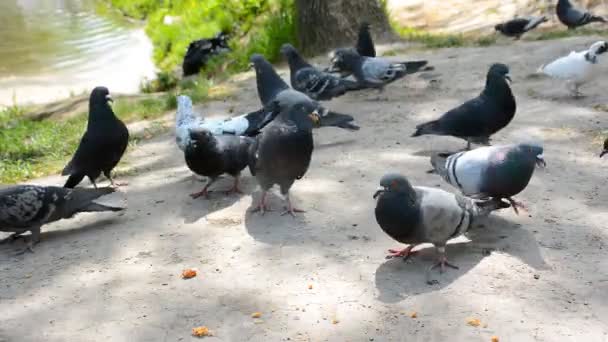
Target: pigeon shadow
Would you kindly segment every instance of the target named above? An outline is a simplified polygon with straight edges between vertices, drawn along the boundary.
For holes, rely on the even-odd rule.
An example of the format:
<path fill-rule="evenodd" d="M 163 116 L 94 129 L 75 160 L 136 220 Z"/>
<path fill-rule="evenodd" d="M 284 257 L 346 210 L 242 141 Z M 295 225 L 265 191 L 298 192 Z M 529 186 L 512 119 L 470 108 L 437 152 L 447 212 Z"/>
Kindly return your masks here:
<path fill-rule="evenodd" d="M 209 198 L 204 197 L 192 198 L 188 192 L 184 192 L 184 197 L 180 215 L 184 219 L 184 223 L 193 223 L 198 221 L 202 218 L 214 212 L 219 211 L 232 206 L 242 198 L 255 190 L 255 181 L 250 177 L 240 177 L 240 182 L 239 187 L 243 194 L 239 193 L 225 193 L 232 188 L 233 180 L 232 176 L 224 176 L 217 180 L 209 189 Z M 205 185 L 207 181 L 202 181 L 192 175 L 181 180 L 180 183 L 185 183 L 189 188 L 191 193 L 200 191 Z"/>
<path fill-rule="evenodd" d="M 538 244 L 532 233 L 526 229 L 522 229 L 520 224 L 515 223 L 495 215 L 493 215 L 471 229 L 467 234 L 472 242 L 460 242 L 448 244 L 446 251 L 450 261 L 460 268 L 454 269 L 447 268 L 445 273 L 440 273 L 438 269 L 430 270 L 430 267 L 436 263 L 437 255 L 434 246 L 426 245 L 406 262 L 401 258 L 388 260 L 379 266 L 375 274 L 375 284 L 379 292 L 378 299 L 386 303 L 394 303 L 402 300 L 409 296 L 440 290 L 467 273 L 480 263 L 485 258 L 492 258 L 492 253 L 505 253 L 513 256 L 532 267 L 536 269 L 548 268 L 540 252 Z"/>
<path fill-rule="evenodd" d="M 260 199 L 261 193 L 259 192 L 252 196 L 252 205 L 247 209 L 244 220 L 246 229 L 248 234 L 257 241 L 275 245 L 287 245 L 300 244 L 309 239 L 310 231 L 307 218 L 308 212 L 296 213 L 295 217 L 288 215 L 283 215 L 285 208 L 284 199 L 274 192 L 270 191 L 267 195 L 267 203 L 272 210 L 263 214 L 253 211 L 256 205 Z M 300 202 L 298 198 L 292 195 L 291 199 L 295 206 Z"/>
<path fill-rule="evenodd" d="M 349 146 L 353 145 L 358 142 L 357 141 L 356 139 L 352 139 L 348 140 L 340 141 L 328 143 L 322 143 L 315 146 L 315 149 L 318 150 L 327 149 L 336 147 L 341 146 Z"/>
<path fill-rule="evenodd" d="M 124 216 L 124 213 L 115 214 L 107 213 L 107 215 L 115 215 L 114 217 L 103 219 L 88 223 L 79 227 L 67 229 L 58 229 L 49 231 L 45 231 L 45 227 L 43 225 L 40 237 L 40 242 L 34 246 L 34 250 L 42 249 L 46 248 L 46 243 L 56 240 L 64 240 L 77 237 L 79 238 L 90 239 L 94 238 L 99 231 L 113 229 L 117 227 L 115 223 L 120 221 L 120 217 Z M 0 240 L 0 241 L 7 242 L 2 244 L 3 248 L 7 253 L 0 253 L 1 256 L 24 258 L 31 257 L 32 253 L 25 253 L 18 256 L 11 252 L 18 252 L 22 250 L 26 247 L 26 239 L 30 239 L 30 233 L 22 234 L 23 238 L 19 238 L 12 242 L 8 242 L 8 240 Z M 0 261 L 8 261 L 8 259 L 4 260 L 0 258 Z M 36 252 L 34 252 L 35 257 Z"/>

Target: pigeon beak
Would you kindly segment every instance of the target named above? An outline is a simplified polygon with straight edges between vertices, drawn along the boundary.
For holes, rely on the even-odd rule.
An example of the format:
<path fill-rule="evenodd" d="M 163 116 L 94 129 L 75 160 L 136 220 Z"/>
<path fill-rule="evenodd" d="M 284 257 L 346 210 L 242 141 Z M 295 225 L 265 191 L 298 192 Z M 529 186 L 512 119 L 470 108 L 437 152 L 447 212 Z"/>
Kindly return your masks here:
<path fill-rule="evenodd" d="M 112 102 L 112 103 L 114 102 L 113 99 L 109 93 L 107 96 L 106 94 L 106 99 L 108 102 Z"/>
<path fill-rule="evenodd" d="M 325 115 L 320 117 L 320 124 L 316 127 L 328 127 L 330 126 L 337 127 L 353 131 L 359 130 L 360 127 L 351 122 L 355 120 L 351 115 L 336 113 L 329 111 Z"/>
<path fill-rule="evenodd" d="M 312 121 L 314 126 L 316 127 L 320 127 L 321 125 L 321 118 L 317 110 L 314 111 L 308 115 L 309 117 Z"/>
<path fill-rule="evenodd" d="M 545 168 L 546 166 L 547 165 L 545 160 L 544 159 L 544 155 L 542 154 L 540 154 L 536 156 L 536 165 L 541 168 Z"/>
<path fill-rule="evenodd" d="M 503 77 L 506 77 L 504 78 L 510 82 L 508 83 L 512 83 L 512 80 L 509 74 L 507 74 Z"/>
<path fill-rule="evenodd" d="M 601 158 L 606 154 L 608 154 L 608 149 L 604 149 L 600 154 L 600 158 Z"/>
<path fill-rule="evenodd" d="M 386 191 L 384 188 L 380 188 L 382 189 L 378 189 L 375 193 L 374 192 L 373 199 L 375 199 Z"/>

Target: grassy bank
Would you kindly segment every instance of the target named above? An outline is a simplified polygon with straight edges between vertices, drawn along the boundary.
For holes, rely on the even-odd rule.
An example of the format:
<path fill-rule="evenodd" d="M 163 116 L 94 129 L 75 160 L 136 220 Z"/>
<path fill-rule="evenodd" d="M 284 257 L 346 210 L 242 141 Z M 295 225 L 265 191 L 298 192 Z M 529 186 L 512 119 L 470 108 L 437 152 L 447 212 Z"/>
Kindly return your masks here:
<path fill-rule="evenodd" d="M 148 0 L 107 0 L 112 6 L 128 16 L 146 20 L 146 31 L 154 46 L 154 61 L 163 72 L 171 72 L 180 67 L 189 43 L 194 40 L 211 37 L 222 30 L 230 32 L 232 38 L 230 42 L 233 51 L 222 59 L 223 71 L 240 71 L 247 67 L 249 56 L 254 52 L 261 53 L 274 62 L 278 57 L 281 44 L 294 41 L 295 35 L 293 0 L 174 0 L 170 1 Z M 218 67 L 217 63 L 211 63 L 211 68 Z"/>
<path fill-rule="evenodd" d="M 29 108 L 11 107 L 0 111 L 0 184 L 12 184 L 30 179 L 59 173 L 75 151 L 86 127 L 87 113 L 84 112 L 66 119 L 54 119 L 34 120 L 29 114 Z M 127 123 L 157 119 L 176 107 L 176 94 L 187 94 L 198 102 L 210 99 L 217 99 L 224 98 L 230 95 L 230 91 L 203 78 L 199 78 L 181 82 L 174 91 L 139 99 L 122 98 L 116 99 L 113 109 L 117 116 Z M 131 134 L 132 145 L 141 139 L 149 138 L 162 131 L 157 124 L 151 123 L 149 128 L 138 134 Z"/>

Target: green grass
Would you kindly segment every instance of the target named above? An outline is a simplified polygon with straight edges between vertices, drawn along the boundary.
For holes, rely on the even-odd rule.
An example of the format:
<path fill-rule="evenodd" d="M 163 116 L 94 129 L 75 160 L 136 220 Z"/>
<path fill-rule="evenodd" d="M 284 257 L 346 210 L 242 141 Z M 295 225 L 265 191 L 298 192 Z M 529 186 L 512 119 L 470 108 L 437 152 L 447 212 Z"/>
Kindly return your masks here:
<path fill-rule="evenodd" d="M 146 19 L 146 31 L 154 46 L 154 61 L 161 70 L 161 77 L 171 74 L 180 67 L 190 42 L 198 39 L 211 37 L 221 30 L 230 32 L 232 38 L 230 42 L 233 51 L 219 61 L 210 62 L 206 73 L 215 74 L 218 68 L 223 72 L 238 72 L 248 68 L 250 54 L 260 53 L 273 62 L 278 59 L 280 46 L 284 43 L 295 41 L 294 8 L 293 0 L 165 0 L 105 0 L 126 15 L 140 19 Z M 156 91 L 171 87 L 175 81 L 171 75 L 156 85 L 147 87 Z M 166 16 L 173 18 L 173 24 L 164 24 Z"/>

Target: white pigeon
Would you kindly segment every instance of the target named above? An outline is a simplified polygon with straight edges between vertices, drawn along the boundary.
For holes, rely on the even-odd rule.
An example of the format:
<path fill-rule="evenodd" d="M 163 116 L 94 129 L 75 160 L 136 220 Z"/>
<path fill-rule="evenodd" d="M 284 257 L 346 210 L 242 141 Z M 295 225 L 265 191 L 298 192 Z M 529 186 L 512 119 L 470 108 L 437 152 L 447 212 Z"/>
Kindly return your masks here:
<path fill-rule="evenodd" d="M 199 117 L 194 113 L 191 99 L 185 95 L 180 95 L 177 99 L 176 126 L 176 143 L 183 152 L 190 143 L 190 130 L 196 131 L 205 130 L 210 132 L 214 135 L 225 135 L 254 136 L 279 113 L 278 107 L 273 104 L 268 108 L 263 108 L 257 111 L 226 119 L 207 119 Z"/>
<path fill-rule="evenodd" d="M 598 56 L 608 51 L 608 43 L 605 41 L 599 41 L 591 45 L 588 50 L 578 52 L 572 51 L 569 55 L 559 58 L 549 64 L 542 66 L 538 72 L 554 78 L 567 81 L 567 86 L 574 96 L 580 96 L 579 87 L 586 83 L 595 77 L 598 73 L 594 70 L 594 66 L 598 63 Z"/>

